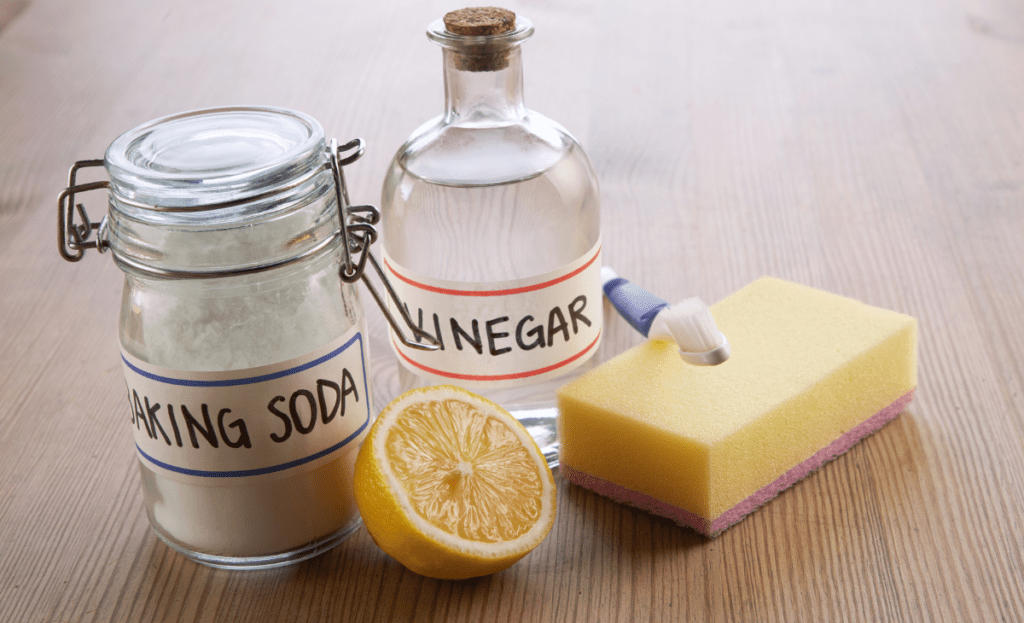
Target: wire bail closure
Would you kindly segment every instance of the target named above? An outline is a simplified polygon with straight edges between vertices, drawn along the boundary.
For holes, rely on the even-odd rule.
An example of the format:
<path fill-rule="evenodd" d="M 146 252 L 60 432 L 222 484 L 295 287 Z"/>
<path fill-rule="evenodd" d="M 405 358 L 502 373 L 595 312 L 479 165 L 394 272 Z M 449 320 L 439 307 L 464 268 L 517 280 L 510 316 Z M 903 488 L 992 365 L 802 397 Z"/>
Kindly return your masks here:
<path fill-rule="evenodd" d="M 370 251 L 370 247 L 378 235 L 375 226 L 380 220 L 380 211 L 373 205 L 351 206 L 342 168 L 356 161 L 363 155 L 365 149 L 364 140 L 357 138 L 339 147 L 335 138 L 330 141 L 327 166 L 332 171 L 339 212 L 343 254 L 339 276 L 346 284 L 362 280 L 398 338 L 406 347 L 430 351 L 437 350 L 440 344 L 436 338 L 415 325 L 393 286 Z M 104 166 L 104 159 L 78 161 L 70 168 L 68 186 L 58 195 L 58 252 L 68 262 L 79 262 L 89 248 L 104 253 L 110 246 L 106 236 L 107 215 L 98 222 L 91 221 L 83 204 L 75 202 L 76 194 L 94 190 L 111 188 L 108 180 L 78 184 L 76 180 L 78 171 L 83 168 Z M 203 274 L 148 270 L 159 276 L 186 278 L 230 276 L 275 268 L 299 260 L 323 248 L 319 245 L 307 253 L 291 259 L 255 268 L 221 271 Z M 367 263 L 373 266 L 387 293 L 394 302 L 404 323 L 412 332 L 415 341 L 408 339 L 382 296 L 366 275 L 365 268 Z M 137 267 L 114 252 L 116 263 Z M 216 209 L 223 204 L 206 205 L 203 209 Z M 97 232 L 96 239 L 91 239 L 93 232 Z M 80 221 L 76 223 L 76 212 Z"/>
<path fill-rule="evenodd" d="M 58 196 L 58 247 L 61 257 L 70 262 L 76 262 L 82 259 L 87 249 L 94 248 L 102 254 L 108 247 L 105 234 L 106 216 L 99 222 L 91 222 L 83 204 L 75 204 L 75 194 L 109 187 L 110 183 L 106 181 L 101 181 L 82 184 L 76 184 L 76 176 L 79 169 L 90 167 L 103 166 L 104 160 L 78 160 L 69 170 L 69 185 Z M 75 213 L 76 209 L 82 223 L 75 223 Z M 96 240 L 89 240 L 93 231 L 98 231 Z"/>
<path fill-rule="evenodd" d="M 412 320 L 406 307 L 402 302 L 390 281 L 371 252 L 369 247 L 378 237 L 374 226 L 380 221 L 380 211 L 373 205 L 351 206 L 343 171 L 343 167 L 356 161 L 364 152 L 364 142 L 359 137 L 343 145 L 338 146 L 336 139 L 332 139 L 329 148 L 330 164 L 334 178 L 340 217 L 344 251 L 344 261 L 339 271 L 341 279 L 347 283 L 361 280 L 372 296 L 398 338 L 407 347 L 429 351 L 437 350 L 440 344 L 435 337 L 419 328 Z M 415 341 L 408 340 L 396 319 L 389 311 L 387 303 L 364 272 L 368 261 L 393 301 L 406 326 L 412 330 Z M 355 150 L 351 154 L 343 158 L 341 154 Z"/>

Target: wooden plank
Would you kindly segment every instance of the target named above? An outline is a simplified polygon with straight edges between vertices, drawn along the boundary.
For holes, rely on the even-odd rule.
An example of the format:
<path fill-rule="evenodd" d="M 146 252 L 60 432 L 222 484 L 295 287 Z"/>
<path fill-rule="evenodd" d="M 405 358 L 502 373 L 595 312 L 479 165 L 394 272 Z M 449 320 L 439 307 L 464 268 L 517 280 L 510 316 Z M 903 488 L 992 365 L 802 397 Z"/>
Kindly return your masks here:
<path fill-rule="evenodd" d="M 524 47 L 527 104 L 565 124 L 585 145 L 601 178 L 604 260 L 670 301 L 695 294 L 714 301 L 767 273 L 915 315 L 920 321 L 920 385 L 912 406 L 892 423 L 714 540 L 559 481 L 557 525 L 539 548 L 506 572 L 475 580 L 445 583 L 416 576 L 385 556 L 362 530 L 323 556 L 286 569 L 239 573 L 201 567 L 168 549 L 150 533 L 141 500 L 115 339 L 122 276 L 109 257 L 92 254 L 76 266 L 60 261 L 55 248 L 55 198 L 74 159 L 99 157 L 114 136 L 143 121 L 180 110 L 239 102 L 281 105 L 309 112 L 340 140 L 362 135 L 369 150 L 348 176 L 354 201 L 376 203 L 388 161 L 408 133 L 442 107 L 440 52 L 422 33 L 447 8 L 436 5 L 242 2 L 151 4 L 0 1 L 0 611 L 0 621 L 247 621 L 270 620 L 461 621 L 1024 621 L 1024 322 L 1024 114 L 1024 11 L 998 0 L 870 0 L 859 3 L 643 0 L 627 6 L 577 2 L 510 6 L 533 20 L 538 32 Z M 379 312 L 369 308 L 377 408 L 397 392 L 397 371 Z M 641 339 L 606 307 L 609 321 L 598 357 L 607 358 Z M 103 212 L 103 197 L 84 197 L 94 216 Z"/>

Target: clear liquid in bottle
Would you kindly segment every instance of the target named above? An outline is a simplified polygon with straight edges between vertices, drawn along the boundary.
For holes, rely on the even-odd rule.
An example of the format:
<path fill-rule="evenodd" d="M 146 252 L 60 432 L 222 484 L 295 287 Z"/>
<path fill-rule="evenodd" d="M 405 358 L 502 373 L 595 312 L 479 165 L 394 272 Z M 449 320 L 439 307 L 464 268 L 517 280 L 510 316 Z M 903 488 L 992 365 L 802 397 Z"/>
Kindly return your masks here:
<path fill-rule="evenodd" d="M 532 25 L 521 17 L 511 29 L 483 36 L 461 34 L 459 25 L 448 20 L 456 11 L 430 25 L 427 36 L 443 46 L 446 112 L 418 129 L 397 152 L 386 178 L 381 202 L 384 265 L 415 323 L 439 339 L 443 348 L 436 352 L 416 351 L 391 340 L 399 359 L 401 390 L 441 383 L 459 384 L 504 406 L 530 430 L 552 465 L 557 464 L 555 389 L 590 365 L 601 336 L 600 241 L 599 189 L 593 169 L 581 146 L 563 127 L 523 105 L 520 42 L 533 33 Z"/>

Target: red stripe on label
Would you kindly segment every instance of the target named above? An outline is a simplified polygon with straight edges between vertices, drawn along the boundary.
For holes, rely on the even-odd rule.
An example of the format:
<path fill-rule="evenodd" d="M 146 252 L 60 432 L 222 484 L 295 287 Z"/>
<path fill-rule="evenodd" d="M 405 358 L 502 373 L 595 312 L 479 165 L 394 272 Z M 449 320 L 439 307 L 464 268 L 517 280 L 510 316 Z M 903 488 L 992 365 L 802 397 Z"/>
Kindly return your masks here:
<path fill-rule="evenodd" d="M 600 254 L 601 248 L 599 247 L 592 258 L 579 268 L 567 274 L 543 283 L 517 288 L 497 290 L 485 290 L 479 291 L 450 289 L 427 285 L 411 279 L 402 275 L 384 257 L 384 263 L 394 276 L 406 283 L 420 289 L 431 292 L 448 295 L 477 297 L 490 296 L 500 296 L 524 293 L 543 289 L 565 281 L 581 273 L 593 263 Z"/>
<path fill-rule="evenodd" d="M 600 331 L 597 336 L 585 349 L 563 361 L 546 367 L 531 371 L 519 373 L 500 375 L 473 375 L 453 373 L 440 370 L 423 365 L 407 357 L 393 340 L 395 349 L 403 359 L 411 365 L 431 374 L 451 379 L 473 381 L 493 381 L 514 380 L 539 375 L 569 364 L 583 356 L 595 346 L 600 338 Z"/>

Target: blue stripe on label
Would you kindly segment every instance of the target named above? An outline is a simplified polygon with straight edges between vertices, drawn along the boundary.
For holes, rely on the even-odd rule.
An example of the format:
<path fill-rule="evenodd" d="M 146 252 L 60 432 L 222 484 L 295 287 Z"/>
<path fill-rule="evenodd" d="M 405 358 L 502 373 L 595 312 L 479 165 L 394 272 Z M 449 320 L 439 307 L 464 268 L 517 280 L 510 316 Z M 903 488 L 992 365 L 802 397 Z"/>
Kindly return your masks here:
<path fill-rule="evenodd" d="M 335 445 L 309 456 L 278 465 L 248 470 L 218 471 L 194 470 L 171 465 L 158 460 L 147 454 L 136 444 L 138 452 L 151 463 L 167 470 L 184 475 L 219 478 L 254 476 L 272 473 L 289 469 L 313 461 L 337 451 L 355 439 L 369 425 L 369 416 L 365 422 L 353 433 L 347 438 Z"/>
<path fill-rule="evenodd" d="M 299 366 L 270 374 L 246 378 L 211 381 L 207 381 L 184 379 L 178 379 L 162 376 L 147 372 L 129 363 L 122 353 L 122 360 L 129 368 L 138 374 L 155 381 L 167 384 L 192 387 L 222 387 L 254 384 L 286 377 L 303 371 L 321 364 L 337 356 L 343 352 L 358 340 L 361 345 L 361 333 L 356 333 L 349 341 L 337 349 L 315 360 Z"/>

